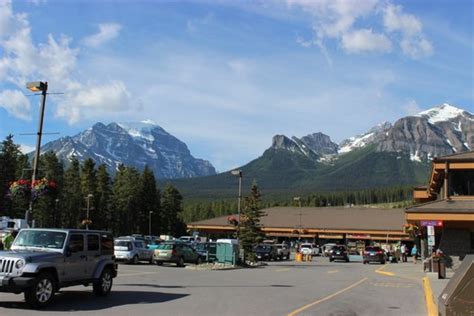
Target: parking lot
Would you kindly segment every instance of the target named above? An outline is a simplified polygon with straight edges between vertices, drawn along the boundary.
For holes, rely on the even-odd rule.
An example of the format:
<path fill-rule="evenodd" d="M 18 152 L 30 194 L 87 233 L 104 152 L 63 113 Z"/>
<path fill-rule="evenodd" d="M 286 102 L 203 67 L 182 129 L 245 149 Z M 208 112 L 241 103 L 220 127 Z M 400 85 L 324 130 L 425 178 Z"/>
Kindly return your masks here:
<path fill-rule="evenodd" d="M 0 293 L 0 315 L 60 315 L 68 313 L 83 315 L 244 315 L 426 315 L 421 280 L 413 279 L 395 275 L 375 273 L 377 269 L 388 271 L 397 265 L 364 265 L 360 263 L 331 263 L 325 258 L 318 257 L 311 263 L 288 261 L 269 262 L 267 266 L 249 269 L 219 270 L 210 271 L 197 269 L 195 265 L 188 265 L 184 268 L 178 268 L 173 265 L 156 266 L 143 263 L 138 265 L 119 264 L 119 273 L 110 296 L 102 298 L 93 295 L 90 288 L 79 286 L 65 289 L 58 293 L 52 305 L 46 309 L 39 311 L 29 310 L 23 299 L 23 295 L 17 295 L 4 293 Z"/>

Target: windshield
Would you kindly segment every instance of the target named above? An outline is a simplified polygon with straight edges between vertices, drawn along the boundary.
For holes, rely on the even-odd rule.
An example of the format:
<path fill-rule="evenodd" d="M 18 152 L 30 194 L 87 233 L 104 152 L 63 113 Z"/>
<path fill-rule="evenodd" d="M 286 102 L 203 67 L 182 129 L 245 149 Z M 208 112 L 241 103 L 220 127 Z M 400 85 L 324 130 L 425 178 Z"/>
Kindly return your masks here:
<path fill-rule="evenodd" d="M 173 244 L 160 244 L 157 249 L 164 250 L 172 250 L 173 248 Z"/>
<path fill-rule="evenodd" d="M 262 251 L 269 251 L 271 250 L 271 246 L 263 245 L 259 245 L 258 247 L 257 245 L 257 250 Z"/>
<path fill-rule="evenodd" d="M 114 247 L 124 247 L 128 249 L 128 250 L 132 250 L 132 246 L 130 241 L 115 241 L 114 245 L 116 246 Z"/>
<path fill-rule="evenodd" d="M 44 231 L 40 231 L 24 230 L 19 233 L 12 246 L 13 247 L 37 247 L 55 249 L 62 249 L 66 238 L 66 232 Z"/>

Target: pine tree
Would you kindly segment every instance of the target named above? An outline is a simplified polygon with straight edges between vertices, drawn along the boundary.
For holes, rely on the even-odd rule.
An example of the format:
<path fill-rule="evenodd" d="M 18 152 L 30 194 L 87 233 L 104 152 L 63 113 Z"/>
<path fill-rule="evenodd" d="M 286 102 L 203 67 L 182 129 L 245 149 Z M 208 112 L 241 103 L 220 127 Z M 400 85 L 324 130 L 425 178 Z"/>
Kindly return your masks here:
<path fill-rule="evenodd" d="M 98 167 L 97 171 L 96 202 L 96 208 L 94 212 L 90 216 L 95 228 L 100 229 L 107 230 L 112 229 L 111 220 L 112 222 L 111 203 L 112 191 L 111 184 L 111 180 L 109 174 L 108 174 L 106 165 L 103 164 Z"/>
<path fill-rule="evenodd" d="M 127 167 L 120 165 L 118 169 L 114 183 L 113 190 L 114 199 L 113 202 L 113 214 L 114 232 L 120 234 L 128 234 L 137 233 L 137 213 L 139 210 L 140 204 L 139 199 L 140 185 L 136 185 L 140 183 L 140 174 L 134 167 Z"/>
<path fill-rule="evenodd" d="M 8 135 L 5 140 L 0 143 L 0 214 L 15 217 L 18 215 L 23 216 L 23 214 L 16 214 L 11 200 L 7 196 L 9 188 L 10 182 L 18 179 L 17 176 L 19 169 L 19 163 L 23 155 L 20 150 L 20 146 L 13 142 L 13 135 Z M 23 203 L 21 203 L 24 208 Z"/>
<path fill-rule="evenodd" d="M 154 175 L 152 171 L 146 165 L 141 176 L 140 187 L 140 200 L 140 207 L 137 216 L 138 229 L 141 233 L 148 234 L 149 230 L 149 224 L 150 212 L 154 212 L 151 217 L 153 221 L 151 226 L 152 234 L 156 234 L 158 231 L 158 226 L 161 213 L 160 208 L 160 202 L 156 185 L 156 180 Z"/>
<path fill-rule="evenodd" d="M 244 207 L 241 214 L 240 225 L 240 230 L 238 234 L 242 249 L 244 250 L 244 262 L 255 262 L 255 248 L 259 243 L 263 241 L 264 235 L 261 229 L 260 218 L 265 215 L 260 206 L 261 200 L 261 196 L 257 184 L 254 182 L 251 189 L 250 197 L 245 197 L 244 202 Z"/>
<path fill-rule="evenodd" d="M 181 235 L 185 233 L 185 225 L 181 219 L 180 215 L 183 209 L 182 206 L 182 202 L 183 198 L 179 191 L 174 187 L 168 183 L 165 188 L 162 195 L 161 210 L 161 221 L 162 232 L 175 236 Z"/>
<path fill-rule="evenodd" d="M 60 196 L 61 204 L 61 226 L 67 228 L 77 228 L 82 220 L 84 219 L 83 211 L 84 203 L 84 198 L 81 191 L 80 170 L 80 165 L 78 160 L 73 156 L 70 165 L 64 174 L 63 188 L 61 198 Z"/>

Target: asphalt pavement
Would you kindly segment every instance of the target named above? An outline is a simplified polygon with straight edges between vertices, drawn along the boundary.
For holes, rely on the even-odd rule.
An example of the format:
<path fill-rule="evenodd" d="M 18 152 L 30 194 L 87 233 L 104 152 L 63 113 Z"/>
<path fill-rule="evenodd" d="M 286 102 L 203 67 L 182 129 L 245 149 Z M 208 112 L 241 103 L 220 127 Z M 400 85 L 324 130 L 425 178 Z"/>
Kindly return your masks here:
<path fill-rule="evenodd" d="M 426 315 L 423 287 L 420 278 L 397 274 L 403 267 L 392 264 L 383 265 L 339 262 L 331 263 L 325 258 L 318 257 L 311 263 L 297 263 L 293 261 L 270 262 L 267 266 L 256 268 L 213 271 L 197 269 L 191 265 L 185 268 L 178 268 L 173 265 L 158 266 L 145 264 L 135 265 L 119 264 L 119 277 L 115 280 L 112 292 L 108 297 L 95 297 L 90 288 L 79 286 L 63 289 L 56 296 L 52 305 L 40 311 L 29 310 L 23 299 L 23 295 L 0 293 L 0 315 L 111 315 L 174 315 L 330 315 L 334 316 L 341 315 Z M 397 265 L 406 265 L 408 272 L 411 262 Z"/>

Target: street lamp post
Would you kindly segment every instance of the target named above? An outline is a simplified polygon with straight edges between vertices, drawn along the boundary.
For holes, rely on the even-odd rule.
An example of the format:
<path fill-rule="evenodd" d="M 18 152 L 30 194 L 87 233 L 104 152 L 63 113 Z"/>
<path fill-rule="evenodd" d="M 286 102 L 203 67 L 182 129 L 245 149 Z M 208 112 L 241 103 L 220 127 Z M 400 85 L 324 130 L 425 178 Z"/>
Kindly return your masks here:
<path fill-rule="evenodd" d="M 301 230 L 302 226 L 302 218 L 301 199 L 298 195 L 298 197 L 294 197 L 293 199 L 294 201 L 298 201 L 299 207 L 299 227 Z"/>
<path fill-rule="evenodd" d="M 153 211 L 149 211 L 149 236 L 151 236 L 151 224 L 152 226 L 151 222 Z"/>
<path fill-rule="evenodd" d="M 42 134 L 45 108 L 46 96 L 47 95 L 48 83 L 46 82 L 36 81 L 38 82 L 29 82 L 26 86 L 30 91 L 37 92 L 41 91 L 41 107 L 40 112 L 39 125 L 37 135 L 36 147 L 35 156 L 33 163 L 32 180 L 32 186 L 35 181 L 37 176 L 39 159 L 40 155 L 41 143 Z M 30 215 L 32 214 L 33 208 L 33 198 L 30 198 L 29 209 L 25 213 L 25 220 L 28 224 L 30 220 Z"/>
<path fill-rule="evenodd" d="M 237 235 L 237 239 L 239 239 L 240 229 L 240 224 L 241 220 L 240 216 L 241 212 L 241 208 L 242 190 L 242 177 L 243 175 L 241 170 L 232 170 L 231 173 L 233 175 L 239 177 L 239 182 L 238 201 L 238 218 Z"/>
<path fill-rule="evenodd" d="M 92 194 L 88 194 L 86 198 L 87 200 L 87 206 L 86 223 L 86 230 L 89 230 L 89 218 L 90 204 L 90 200 L 93 196 Z"/>

